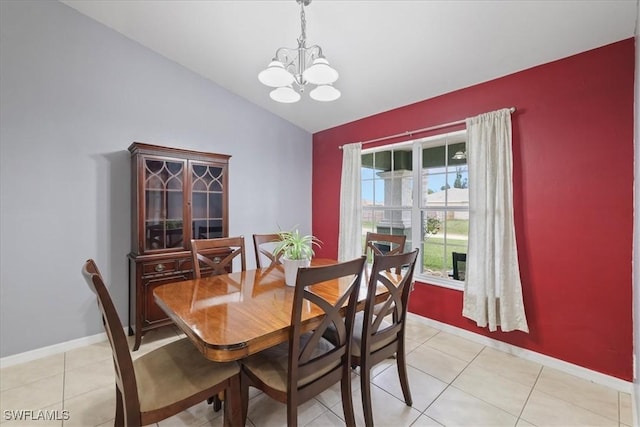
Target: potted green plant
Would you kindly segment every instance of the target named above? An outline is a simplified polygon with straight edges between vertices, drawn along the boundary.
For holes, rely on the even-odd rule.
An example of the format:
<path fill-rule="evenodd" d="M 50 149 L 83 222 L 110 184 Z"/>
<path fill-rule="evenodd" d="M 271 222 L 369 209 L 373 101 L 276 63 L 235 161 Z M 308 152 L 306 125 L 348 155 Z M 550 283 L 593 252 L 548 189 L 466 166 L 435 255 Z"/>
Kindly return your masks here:
<path fill-rule="evenodd" d="M 309 267 L 311 258 L 314 254 L 313 245 L 320 247 L 321 241 L 314 236 L 301 234 L 297 228 L 291 231 L 280 231 L 278 234 L 281 241 L 277 242 L 272 254 L 277 256 L 282 253 L 282 261 L 285 272 L 285 283 L 289 286 L 295 286 L 298 267 Z"/>

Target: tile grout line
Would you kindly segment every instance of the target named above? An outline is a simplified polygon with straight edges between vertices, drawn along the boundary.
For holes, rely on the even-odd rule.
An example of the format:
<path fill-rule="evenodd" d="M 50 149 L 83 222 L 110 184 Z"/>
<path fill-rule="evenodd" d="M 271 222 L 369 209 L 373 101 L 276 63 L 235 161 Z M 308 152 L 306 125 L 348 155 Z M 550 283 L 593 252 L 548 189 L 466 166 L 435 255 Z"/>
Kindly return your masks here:
<path fill-rule="evenodd" d="M 617 419 L 615 420 L 609 416 L 591 409 L 590 407 L 587 407 L 577 403 L 567 400 L 562 397 L 555 396 L 546 392 L 542 391 L 537 391 L 556 400 L 562 401 L 567 404 L 572 406 L 586 411 L 606 419 L 617 422 L 619 426 L 621 424 L 620 417 L 620 395 L 621 391 L 617 390 L 613 390 L 616 394 L 618 405 L 616 409 L 617 415 Z M 542 371 L 546 368 L 553 370 L 553 368 L 542 365 L 540 376 L 542 373 Z M 599 386 L 606 387 L 600 384 L 594 383 Z M 592 381 L 590 383 L 594 384 Z"/>
<path fill-rule="evenodd" d="M 617 421 L 612 417 L 608 417 L 598 412 L 592 411 L 579 404 L 573 403 L 566 400 L 561 397 L 557 397 L 542 391 L 536 390 L 537 384 L 541 379 L 541 375 L 544 371 L 545 366 L 541 365 L 533 383 L 530 387 L 528 394 L 517 416 L 517 422 L 521 421 L 529 422 L 521 417 L 530 402 L 534 390 L 552 398 L 563 402 L 580 409 L 586 410 L 602 417 L 611 419 Z M 470 365 L 476 361 L 483 352 L 492 347 L 483 345 L 483 348 L 476 354 L 450 382 L 445 383 L 445 387 L 431 402 L 423 411 L 415 411 L 420 413 L 418 418 L 422 415 L 431 419 L 426 413 L 436 400 L 440 398 L 445 391 L 452 387 L 461 390 L 456 386 L 452 385 L 463 373 L 467 371 Z M 65 351 L 63 354 L 63 363 L 62 400 L 62 409 L 66 408 L 66 382 L 68 379 L 66 376 L 68 369 L 68 355 Z M 617 391 L 615 402 L 617 402 L 616 414 L 618 424 L 622 427 L 628 427 L 621 422 L 621 415 L 627 413 L 622 410 L 621 405 L 625 396 L 622 391 Z M 418 345 L 410 350 L 407 354 L 408 355 L 431 340 L 441 332 L 439 332 L 422 341 L 421 339 L 415 342 Z M 398 400 L 403 400 L 390 393 L 384 388 L 378 385 L 372 383 L 371 386 L 377 388 Z M 457 359 L 457 357 L 452 355 L 437 348 L 429 346 L 426 346 L 438 352 Z M 333 414 L 340 418 L 339 414 L 333 411 L 322 402 L 318 401 L 321 405 L 327 409 Z M 395 366 L 393 362 L 382 371 L 375 376 L 383 374 L 387 370 Z M 427 373 L 412 365 L 408 364 L 407 365 L 432 377 L 434 376 Z M 63 421 L 61 425 L 65 426 L 70 424 Z M 496 406 L 498 409 L 506 410 Z M 545 384 L 542 381 L 541 387 Z M 176 334 L 176 337 L 180 338 L 180 336 Z M 488 402 L 491 406 L 495 405 Z M 416 420 L 411 424 L 415 424 Z M 254 425 L 253 423 L 249 425 Z"/>
<path fill-rule="evenodd" d="M 519 415 L 513 415 L 508 411 L 480 397 L 471 394 L 471 396 L 476 398 L 485 403 L 499 410 L 508 414 L 516 417 L 516 426 L 521 417 L 521 415 L 528 400 L 538 379 L 541 374 L 543 366 L 540 366 L 540 370 L 533 385 L 532 385 L 528 396 L 524 403 Z M 461 391 L 468 394 L 467 392 L 453 385 L 453 383 L 479 356 L 488 346 L 484 346 L 483 348 L 467 365 L 451 382 L 438 396 L 429 406 L 435 402 L 447 389 L 451 387 Z M 529 422 L 528 421 L 523 419 L 523 421 Z"/>
<path fill-rule="evenodd" d="M 421 412 L 421 415 L 427 416 L 431 419 L 433 419 L 426 414 L 426 412 L 444 393 L 446 391 L 451 387 L 453 387 L 452 384 L 469 366 L 479 355 L 487 346 L 483 346 L 483 348 L 476 354 L 472 360 L 468 362 L 464 369 L 453 378 L 447 385 L 427 406 L 424 411 Z M 413 367 L 421 372 L 424 372 L 415 367 Z M 425 372 L 424 373 L 428 375 L 434 376 Z M 440 422 L 434 419 L 434 420 L 440 424 Z M 438 335 L 437 333 L 433 336 Z M 442 352 L 446 355 L 447 353 Z M 436 378 L 438 377 L 433 377 Z"/>
<path fill-rule="evenodd" d="M 532 386 L 531 387 L 528 395 L 524 402 L 524 403 L 517 417 L 517 421 L 518 421 L 522 420 L 527 422 L 530 423 L 530 422 L 522 418 L 521 418 L 524 411 L 528 403 L 537 383 L 541 375 L 544 368 L 544 367 L 545 366 L 541 365 L 537 376 Z"/>
<path fill-rule="evenodd" d="M 615 421 L 619 425 L 621 424 L 619 420 L 615 420 L 603 414 L 584 407 L 580 405 L 566 400 L 543 391 L 538 391 L 538 393 L 542 394 L 556 401 L 560 401 L 568 405 L 590 413 L 597 416 L 611 421 Z"/>

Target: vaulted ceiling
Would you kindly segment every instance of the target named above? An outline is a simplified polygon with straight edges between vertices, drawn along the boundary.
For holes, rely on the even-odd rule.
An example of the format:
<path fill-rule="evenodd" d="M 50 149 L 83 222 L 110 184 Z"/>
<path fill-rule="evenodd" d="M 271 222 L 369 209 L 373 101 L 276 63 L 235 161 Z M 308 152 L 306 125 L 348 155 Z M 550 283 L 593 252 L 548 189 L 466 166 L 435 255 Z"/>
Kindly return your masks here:
<path fill-rule="evenodd" d="M 331 64 L 341 74 L 335 85 L 342 93 L 341 99 L 328 103 L 313 101 L 306 93 L 296 104 L 279 104 L 269 98 L 269 89 L 258 81 L 257 74 L 264 69 L 279 47 L 296 47 L 300 31 L 300 7 L 295 0 L 273 1 L 167 1 L 62 0 L 65 4 L 237 94 L 312 133 L 439 95 L 631 37 L 635 31 L 638 0 L 494 0 L 367 1 L 315 0 L 305 9 L 307 45 L 319 44 Z"/>

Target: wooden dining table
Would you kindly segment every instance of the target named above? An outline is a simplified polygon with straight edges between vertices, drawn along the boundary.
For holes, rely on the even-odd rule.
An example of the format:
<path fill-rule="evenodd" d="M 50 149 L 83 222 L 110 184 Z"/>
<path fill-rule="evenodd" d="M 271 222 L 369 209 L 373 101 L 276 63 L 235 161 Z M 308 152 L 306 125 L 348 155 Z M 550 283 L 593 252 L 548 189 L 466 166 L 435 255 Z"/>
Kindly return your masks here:
<path fill-rule="evenodd" d="M 290 327 L 294 287 L 286 286 L 284 272 L 281 264 L 267 268 L 250 270 L 165 284 L 153 289 L 154 300 L 207 358 L 219 362 L 238 360 L 288 340 Z M 339 279 L 311 285 L 310 290 L 333 304 L 344 293 L 350 283 L 347 279 Z M 313 304 L 305 302 L 302 322 L 306 330 L 311 330 L 321 322 L 322 311 Z M 358 309 L 362 311 L 367 294 L 367 285 L 364 279 L 360 287 Z M 312 266 L 329 265 L 337 261 L 324 259 L 313 259 Z M 383 300 L 388 290 L 380 285 L 376 293 L 376 300 Z"/>

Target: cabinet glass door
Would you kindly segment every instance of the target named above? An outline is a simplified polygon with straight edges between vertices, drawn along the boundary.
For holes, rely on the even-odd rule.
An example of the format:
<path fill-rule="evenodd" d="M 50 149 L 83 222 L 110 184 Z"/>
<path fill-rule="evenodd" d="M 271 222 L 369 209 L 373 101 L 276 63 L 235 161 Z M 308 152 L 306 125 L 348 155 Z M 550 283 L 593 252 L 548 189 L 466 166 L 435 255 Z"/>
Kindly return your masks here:
<path fill-rule="evenodd" d="M 145 250 L 159 250 L 182 247 L 184 238 L 183 233 L 183 207 L 184 203 L 183 184 L 184 162 L 145 158 L 144 162 L 145 170 L 144 174 L 145 202 Z"/>
<path fill-rule="evenodd" d="M 192 235 L 194 239 L 204 239 L 224 237 L 224 214 L 223 210 L 224 202 L 224 178 L 225 168 L 221 166 L 192 162 L 191 168 L 192 226 Z"/>

